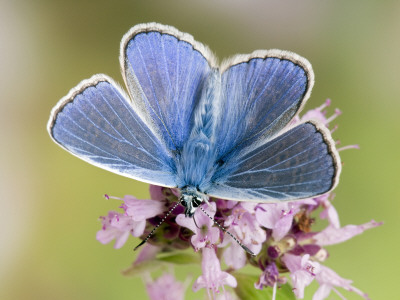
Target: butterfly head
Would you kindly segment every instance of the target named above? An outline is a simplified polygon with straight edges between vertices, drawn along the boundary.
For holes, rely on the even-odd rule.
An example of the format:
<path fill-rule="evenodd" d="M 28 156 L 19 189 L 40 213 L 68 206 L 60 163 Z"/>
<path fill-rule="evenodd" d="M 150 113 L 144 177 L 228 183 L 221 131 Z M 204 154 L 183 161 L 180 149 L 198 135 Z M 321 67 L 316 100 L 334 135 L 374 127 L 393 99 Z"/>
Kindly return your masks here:
<path fill-rule="evenodd" d="M 195 190 L 187 189 L 183 190 L 182 189 L 182 194 L 180 200 L 181 204 L 185 207 L 185 216 L 188 217 L 192 217 L 196 211 L 197 207 L 199 207 L 203 201 L 203 196 Z"/>

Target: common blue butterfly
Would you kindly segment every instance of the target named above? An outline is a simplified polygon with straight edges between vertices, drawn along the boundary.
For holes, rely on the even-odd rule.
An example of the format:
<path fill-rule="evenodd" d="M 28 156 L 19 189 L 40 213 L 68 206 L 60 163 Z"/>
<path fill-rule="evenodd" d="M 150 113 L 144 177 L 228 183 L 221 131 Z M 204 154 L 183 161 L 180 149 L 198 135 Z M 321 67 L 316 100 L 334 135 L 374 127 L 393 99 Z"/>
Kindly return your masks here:
<path fill-rule="evenodd" d="M 337 185 L 341 168 L 340 159 L 329 131 L 323 125 L 310 120 L 295 126 L 290 126 L 291 121 L 302 108 L 309 97 L 314 83 L 314 76 L 310 63 L 305 59 L 292 52 L 277 50 L 261 50 L 245 55 L 237 55 L 218 64 L 212 52 L 204 45 L 194 40 L 192 36 L 169 26 L 150 23 L 134 26 L 122 39 L 120 50 L 120 61 L 122 74 L 130 96 L 110 78 L 102 74 L 95 75 L 74 88 L 53 108 L 48 124 L 48 131 L 55 142 L 74 155 L 94 165 L 121 175 L 160 186 L 180 188 L 181 202 L 185 207 L 185 215 L 191 218 L 198 206 L 210 196 L 239 201 L 274 202 L 308 198 L 329 192 Z"/>

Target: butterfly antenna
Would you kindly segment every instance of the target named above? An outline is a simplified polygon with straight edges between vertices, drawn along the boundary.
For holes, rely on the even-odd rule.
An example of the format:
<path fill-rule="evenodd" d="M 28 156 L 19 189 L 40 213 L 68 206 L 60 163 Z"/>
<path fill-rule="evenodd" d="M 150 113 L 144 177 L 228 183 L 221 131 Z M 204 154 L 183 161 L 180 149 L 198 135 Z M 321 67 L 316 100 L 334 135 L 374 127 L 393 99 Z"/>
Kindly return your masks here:
<path fill-rule="evenodd" d="M 225 233 L 226 233 L 235 240 L 238 244 L 239 245 L 248 253 L 253 256 L 256 256 L 250 249 L 243 244 L 231 233 L 223 227 L 212 217 L 200 206 L 199 207 L 205 215 L 207 215 L 220 229 Z"/>
<path fill-rule="evenodd" d="M 158 228 L 166 219 L 172 212 L 181 202 L 182 201 L 179 201 L 167 212 L 159 223 L 160 224 L 157 224 L 142 242 L 135 247 L 134 250 L 135 251 L 141 246 L 147 242 L 148 240 Z"/>

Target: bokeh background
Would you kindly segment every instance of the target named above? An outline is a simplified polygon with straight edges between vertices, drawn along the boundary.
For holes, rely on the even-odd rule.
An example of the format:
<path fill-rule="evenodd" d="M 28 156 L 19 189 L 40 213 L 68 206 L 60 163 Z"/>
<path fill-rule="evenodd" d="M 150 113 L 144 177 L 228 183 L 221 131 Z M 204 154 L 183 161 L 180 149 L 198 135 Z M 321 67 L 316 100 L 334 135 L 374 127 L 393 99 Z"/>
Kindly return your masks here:
<path fill-rule="evenodd" d="M 342 225 L 363 223 L 372 219 L 385 222 L 384 226 L 369 231 L 343 244 L 329 247 L 330 257 L 326 263 L 343 277 L 353 279 L 354 285 L 366 292 L 374 299 L 397 299 L 400 263 L 399 254 L 400 202 L 399 181 L 400 77 L 400 1 L 329 1 L 254 1 L 168 1 L 50 0 L 22 1 L 0 0 L 0 19 L 0 144 L 1 162 L 0 203 L 0 299 L 147 299 L 140 278 L 125 278 L 119 273 L 135 259 L 131 248 L 137 243 L 133 239 L 122 249 L 116 250 L 110 245 L 103 246 L 95 240 L 95 232 L 100 229 L 98 217 L 117 207 L 117 202 L 104 200 L 103 193 L 119 196 L 132 194 L 140 198 L 148 198 L 148 185 L 109 173 L 81 161 L 55 145 L 48 136 L 46 125 L 51 108 L 78 83 L 96 73 L 106 73 L 122 84 L 118 60 L 120 39 L 129 28 L 138 23 L 154 21 L 175 26 L 182 31 L 191 33 L 197 40 L 209 45 L 219 58 L 260 49 L 278 48 L 293 51 L 305 57 L 312 63 L 316 76 L 316 84 L 306 110 L 319 106 L 327 97 L 333 100 L 330 114 L 336 106 L 345 113 L 333 122 L 340 125 L 334 136 L 342 145 L 359 144 L 361 149 L 341 152 L 344 168 L 334 204 L 340 214 Z M 177 270 L 177 277 L 182 280 L 190 272 L 183 267 Z M 187 299 L 201 299 L 204 295 L 188 292 Z M 200 275 L 200 268 L 190 268 L 192 279 Z M 306 293 L 306 299 L 311 299 L 315 284 Z M 348 299 L 359 299 L 355 294 L 343 292 Z M 329 299 L 339 299 L 333 295 Z"/>

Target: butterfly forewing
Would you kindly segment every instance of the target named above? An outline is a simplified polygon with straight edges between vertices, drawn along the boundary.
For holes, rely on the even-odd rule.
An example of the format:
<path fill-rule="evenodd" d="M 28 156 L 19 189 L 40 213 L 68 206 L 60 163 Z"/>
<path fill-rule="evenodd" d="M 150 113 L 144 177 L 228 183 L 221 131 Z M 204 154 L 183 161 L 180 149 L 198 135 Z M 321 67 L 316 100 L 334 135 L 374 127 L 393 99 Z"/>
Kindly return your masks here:
<path fill-rule="evenodd" d="M 106 75 L 97 75 L 84 81 L 63 98 L 53 110 L 49 123 L 49 131 L 53 139 L 60 145 L 83 160 L 100 167 L 125 176 L 151 183 L 171 187 L 175 187 L 174 166 L 171 156 L 165 147 L 157 138 L 135 112 L 125 95 Z"/>
<path fill-rule="evenodd" d="M 219 106 L 221 118 L 217 131 L 216 142 L 219 148 L 219 155 L 222 160 L 227 160 L 229 156 L 234 156 L 238 154 L 238 150 L 244 149 L 246 145 L 259 142 L 263 143 L 278 134 L 289 122 L 300 109 L 309 96 L 313 84 L 314 76 L 310 64 L 304 59 L 293 53 L 277 50 L 257 51 L 251 55 L 244 56 L 240 55 L 228 62 L 226 67 L 222 66 L 222 96 Z"/>
<path fill-rule="evenodd" d="M 134 104 L 143 115 L 143 119 L 159 133 L 160 139 L 166 142 L 168 148 L 172 150 L 180 150 L 190 134 L 192 126 L 192 116 L 201 94 L 204 82 L 210 70 L 210 64 L 214 63 L 214 59 L 210 51 L 203 45 L 194 41 L 190 35 L 182 33 L 171 27 L 152 23 L 134 27 L 124 37 L 121 44 L 121 64 L 127 85 L 132 96 L 141 92 L 144 97 L 137 97 L 133 96 Z"/>

